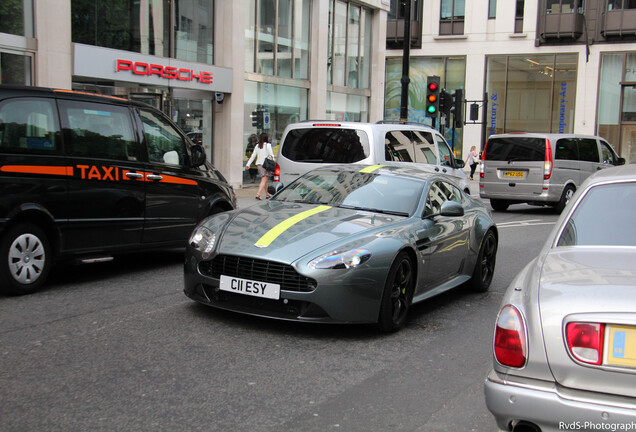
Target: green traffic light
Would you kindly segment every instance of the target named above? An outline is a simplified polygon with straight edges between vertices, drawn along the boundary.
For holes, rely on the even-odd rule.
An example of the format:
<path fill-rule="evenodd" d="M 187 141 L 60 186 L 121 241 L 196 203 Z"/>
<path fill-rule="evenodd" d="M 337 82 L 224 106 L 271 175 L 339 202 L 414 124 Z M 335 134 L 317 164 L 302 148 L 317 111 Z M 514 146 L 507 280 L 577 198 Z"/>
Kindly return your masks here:
<path fill-rule="evenodd" d="M 429 113 L 433 113 L 436 112 L 436 108 L 433 106 L 429 106 L 427 109 L 427 110 Z"/>

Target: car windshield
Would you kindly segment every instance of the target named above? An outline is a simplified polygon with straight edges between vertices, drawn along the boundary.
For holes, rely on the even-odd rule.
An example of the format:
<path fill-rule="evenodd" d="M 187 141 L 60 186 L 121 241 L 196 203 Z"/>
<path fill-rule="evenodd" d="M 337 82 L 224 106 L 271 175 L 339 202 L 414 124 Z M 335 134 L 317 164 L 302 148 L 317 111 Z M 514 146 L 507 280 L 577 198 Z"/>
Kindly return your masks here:
<path fill-rule="evenodd" d="M 272 198 L 277 201 L 320 204 L 360 210 L 364 210 L 401 216 L 411 216 L 416 209 L 421 197 L 424 183 L 417 180 L 376 173 L 341 171 L 334 170 L 326 171 L 320 171 L 310 172 L 299 178 Z"/>
<path fill-rule="evenodd" d="M 636 246 L 636 227 L 634 223 L 634 216 L 636 212 L 636 182 L 600 185 L 592 188 L 584 195 L 570 218 L 567 222 L 560 236 L 557 246 Z"/>

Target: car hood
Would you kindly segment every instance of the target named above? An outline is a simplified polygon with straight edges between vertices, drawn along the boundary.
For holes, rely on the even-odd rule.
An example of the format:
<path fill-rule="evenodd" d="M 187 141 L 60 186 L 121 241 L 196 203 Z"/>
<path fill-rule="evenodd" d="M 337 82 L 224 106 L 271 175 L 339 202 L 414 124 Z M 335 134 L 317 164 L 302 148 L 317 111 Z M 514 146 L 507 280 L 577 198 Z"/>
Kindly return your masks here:
<path fill-rule="evenodd" d="M 564 335 L 566 323 L 576 321 L 606 324 L 604 351 L 605 357 L 611 349 L 608 335 L 609 325 L 636 326 L 636 252 L 636 248 L 590 247 L 553 248 L 546 255 L 542 266 L 540 279 L 539 304 L 543 334 L 549 366 L 557 382 L 567 388 L 586 390 L 636 397 L 636 357 L 633 368 L 618 368 L 605 365 L 601 366 L 584 365 L 573 360 L 568 353 L 567 342 Z"/>
<path fill-rule="evenodd" d="M 364 211 L 359 211 L 335 207 L 273 201 L 266 201 L 237 212 L 231 220 L 224 227 L 218 248 L 218 253 L 253 257 L 287 263 L 291 263 L 311 252 L 316 251 L 333 243 L 340 243 L 350 237 L 358 235 L 374 235 L 376 231 L 381 231 L 391 224 L 406 221 L 405 217 L 386 215 Z"/>

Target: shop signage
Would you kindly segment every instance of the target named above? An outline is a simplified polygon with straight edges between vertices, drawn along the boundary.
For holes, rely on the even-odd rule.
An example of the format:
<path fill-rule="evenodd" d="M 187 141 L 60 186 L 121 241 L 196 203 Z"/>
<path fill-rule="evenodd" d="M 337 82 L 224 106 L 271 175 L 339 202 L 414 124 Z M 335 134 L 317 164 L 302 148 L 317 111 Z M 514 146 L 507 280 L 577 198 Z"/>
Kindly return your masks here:
<path fill-rule="evenodd" d="M 189 81 L 196 80 L 201 83 L 208 84 L 213 84 L 213 74 L 210 72 L 201 71 L 197 73 L 194 69 L 179 68 L 157 64 L 152 64 L 141 62 L 121 59 L 117 59 L 116 68 L 116 72 L 130 72 L 135 75 L 146 76 L 157 76 L 164 79 L 173 80 Z"/>
<path fill-rule="evenodd" d="M 73 76 L 94 79 L 101 79 L 113 82 L 129 82 L 153 86 L 199 90 L 226 93 L 232 93 L 232 69 L 206 64 L 106 48 L 74 43 L 73 48 Z"/>

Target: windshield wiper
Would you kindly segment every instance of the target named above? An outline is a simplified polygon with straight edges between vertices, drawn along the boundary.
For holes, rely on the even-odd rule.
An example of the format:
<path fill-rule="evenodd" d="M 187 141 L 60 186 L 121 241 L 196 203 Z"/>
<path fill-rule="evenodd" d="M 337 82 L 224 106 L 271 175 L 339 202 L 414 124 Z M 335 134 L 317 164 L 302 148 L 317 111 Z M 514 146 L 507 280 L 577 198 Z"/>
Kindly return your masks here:
<path fill-rule="evenodd" d="M 337 207 L 348 209 L 355 210 L 367 211 L 384 214 L 392 215 L 397 216 L 408 217 L 409 215 L 408 213 L 396 211 L 373 208 L 355 206 L 347 205 L 341 205 Z"/>

